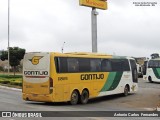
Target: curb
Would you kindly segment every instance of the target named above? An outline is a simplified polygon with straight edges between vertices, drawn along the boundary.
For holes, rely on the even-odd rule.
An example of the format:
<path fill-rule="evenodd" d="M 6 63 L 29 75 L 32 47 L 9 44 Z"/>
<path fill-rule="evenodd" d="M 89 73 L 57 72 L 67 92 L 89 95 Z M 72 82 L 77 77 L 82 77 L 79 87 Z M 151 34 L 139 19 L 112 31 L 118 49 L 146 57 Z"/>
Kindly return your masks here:
<path fill-rule="evenodd" d="M 0 89 L 5 89 L 17 91 L 22 91 L 22 89 L 15 88 L 3 86 L 0 85 Z"/>

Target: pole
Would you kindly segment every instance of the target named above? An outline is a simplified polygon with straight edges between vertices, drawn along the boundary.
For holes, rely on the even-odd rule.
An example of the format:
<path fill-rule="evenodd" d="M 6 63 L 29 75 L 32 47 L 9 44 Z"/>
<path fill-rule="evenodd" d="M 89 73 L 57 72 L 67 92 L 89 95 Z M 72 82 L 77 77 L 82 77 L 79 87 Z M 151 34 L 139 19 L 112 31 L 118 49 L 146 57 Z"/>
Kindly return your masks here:
<path fill-rule="evenodd" d="M 97 19 L 98 11 L 97 13 L 96 8 L 92 8 L 91 16 L 92 22 L 92 26 L 91 24 L 92 30 L 92 52 L 97 52 Z"/>
<path fill-rule="evenodd" d="M 63 54 L 64 47 L 65 41 L 62 46 L 62 50 L 61 48 Z"/>
<path fill-rule="evenodd" d="M 9 18 L 10 14 L 10 0 L 8 0 L 8 76 L 10 72 L 10 54 L 9 49 L 10 43 L 9 45 L 10 36 L 9 38 L 10 33 L 10 29 L 9 31 L 10 27 L 9 25 L 10 21 L 9 22 L 10 16 Z"/>

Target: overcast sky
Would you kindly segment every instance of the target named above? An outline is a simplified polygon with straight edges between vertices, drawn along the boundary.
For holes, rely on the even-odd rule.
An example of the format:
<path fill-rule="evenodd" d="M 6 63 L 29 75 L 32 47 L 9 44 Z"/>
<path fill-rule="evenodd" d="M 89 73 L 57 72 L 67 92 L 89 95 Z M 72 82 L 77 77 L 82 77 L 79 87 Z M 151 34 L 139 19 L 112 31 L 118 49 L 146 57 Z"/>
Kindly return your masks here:
<path fill-rule="evenodd" d="M 91 37 L 91 8 L 82 6 L 79 6 L 79 0 L 10 0 L 10 46 L 12 47 L 17 46 L 23 48 L 25 48 L 27 52 L 32 52 L 41 51 L 52 52 L 50 51 L 60 52 L 64 42 L 64 52 L 92 52 Z M 99 15 L 97 16 L 98 22 L 98 52 L 101 53 L 140 57 L 141 56 L 150 56 L 150 54 L 155 52 L 160 53 L 160 12 L 160 4 L 159 0 L 108 0 L 108 10 L 101 10 L 97 9 Z M 7 48 L 8 20 L 8 0 L 0 0 L 0 50 L 4 49 L 5 51 Z M 134 2 L 157 2 L 156 6 L 135 6 Z"/>

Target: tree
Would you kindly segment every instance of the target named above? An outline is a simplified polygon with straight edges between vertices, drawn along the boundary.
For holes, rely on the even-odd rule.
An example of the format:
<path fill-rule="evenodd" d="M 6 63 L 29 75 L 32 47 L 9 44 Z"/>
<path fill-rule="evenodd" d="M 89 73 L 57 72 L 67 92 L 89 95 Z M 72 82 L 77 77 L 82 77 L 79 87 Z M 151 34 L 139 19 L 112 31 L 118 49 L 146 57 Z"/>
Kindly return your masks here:
<path fill-rule="evenodd" d="M 14 76 L 15 74 L 15 70 L 16 66 L 20 65 L 20 62 L 23 58 L 25 53 L 25 49 L 24 49 L 17 47 L 11 47 L 9 48 L 10 56 L 10 67 L 11 65 L 14 69 Z M 8 51 L 2 51 L 1 54 L 0 59 L 3 60 L 1 61 L 8 60 Z"/>

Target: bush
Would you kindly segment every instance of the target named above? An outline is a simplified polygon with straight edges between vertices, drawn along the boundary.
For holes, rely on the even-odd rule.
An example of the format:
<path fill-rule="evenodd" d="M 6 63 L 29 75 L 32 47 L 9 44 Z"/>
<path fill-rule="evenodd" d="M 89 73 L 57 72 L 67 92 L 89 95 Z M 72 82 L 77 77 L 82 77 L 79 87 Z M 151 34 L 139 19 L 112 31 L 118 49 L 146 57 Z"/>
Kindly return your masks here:
<path fill-rule="evenodd" d="M 0 67 L 0 71 L 4 71 L 3 67 L 1 65 Z"/>
<path fill-rule="evenodd" d="M 0 83 L 5 84 L 9 84 L 11 82 L 8 80 L 0 80 Z"/>
<path fill-rule="evenodd" d="M 18 86 L 22 86 L 22 75 L 14 75 L 16 76 L 12 75 L 7 76 L 9 75 L 0 75 L 0 83 L 2 84 L 13 85 Z"/>
<path fill-rule="evenodd" d="M 16 76 L 12 75 L 0 75 L 1 78 L 5 78 L 9 79 L 16 78 L 22 78 L 22 75 L 14 75 Z"/>
<path fill-rule="evenodd" d="M 20 81 L 11 81 L 10 84 L 13 85 L 22 86 L 22 82 Z"/>

